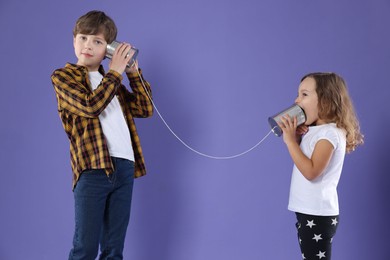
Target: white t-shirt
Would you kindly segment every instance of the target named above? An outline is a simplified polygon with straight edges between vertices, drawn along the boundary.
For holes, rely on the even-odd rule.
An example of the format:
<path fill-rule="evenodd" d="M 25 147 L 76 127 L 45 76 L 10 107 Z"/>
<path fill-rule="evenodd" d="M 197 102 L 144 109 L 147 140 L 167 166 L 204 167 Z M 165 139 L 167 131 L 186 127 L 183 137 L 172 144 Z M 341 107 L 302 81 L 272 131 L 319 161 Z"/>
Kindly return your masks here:
<path fill-rule="evenodd" d="M 318 141 L 323 139 L 327 140 L 333 145 L 334 149 L 332 157 L 328 165 L 322 174 L 313 180 L 309 181 L 304 177 L 294 164 L 291 182 L 288 209 L 292 211 L 310 215 L 325 216 L 339 215 L 339 208 L 337 191 L 337 187 L 342 170 L 346 148 L 346 140 L 345 131 L 336 127 L 335 123 L 321 125 L 310 127 L 308 132 L 303 137 L 300 146 L 304 154 L 309 158 L 311 158 L 315 146 Z"/>
<path fill-rule="evenodd" d="M 105 136 L 107 141 L 108 145 L 110 156 L 122 158 L 134 161 L 134 155 L 129 128 L 128 127 L 122 110 L 117 96 L 115 96 L 106 108 L 102 112 L 99 116 L 99 119 Z M 96 89 L 101 82 L 104 77 L 97 71 L 92 71 L 94 72 L 89 72 L 89 76 L 93 90 Z"/>

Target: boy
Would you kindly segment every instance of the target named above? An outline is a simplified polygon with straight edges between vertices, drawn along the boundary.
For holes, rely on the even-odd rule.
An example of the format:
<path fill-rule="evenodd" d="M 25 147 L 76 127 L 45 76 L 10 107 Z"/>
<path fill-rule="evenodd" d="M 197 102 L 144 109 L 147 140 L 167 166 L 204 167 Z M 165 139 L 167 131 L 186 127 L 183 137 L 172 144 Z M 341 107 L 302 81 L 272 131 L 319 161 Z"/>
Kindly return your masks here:
<path fill-rule="evenodd" d="M 105 56 L 107 44 L 112 42 L 117 37 L 117 29 L 113 20 L 102 11 L 91 11 L 77 19 L 73 32 L 75 53 L 78 60 L 76 64 L 67 63 L 65 67 L 54 71 L 51 78 L 55 91 L 58 104 L 58 110 L 65 131 L 70 141 L 70 150 L 73 175 L 73 189 L 75 204 L 75 229 L 72 248 L 69 255 L 69 259 L 96 259 L 100 243 L 100 259 L 123 259 L 123 250 L 127 227 L 129 222 L 133 183 L 134 177 L 139 177 L 146 174 L 140 142 L 133 117 L 151 117 L 154 109 L 148 96 L 151 92 L 149 83 L 144 81 L 146 91 L 143 87 L 141 80 L 142 74 L 141 70 L 137 71 L 137 60 L 131 68 L 125 67 L 130 59 L 127 54 L 131 46 L 125 43 L 118 46 L 115 51 L 109 66 L 109 70 L 106 74 L 101 63 Z M 131 93 L 121 83 L 123 71 L 130 81 Z"/>

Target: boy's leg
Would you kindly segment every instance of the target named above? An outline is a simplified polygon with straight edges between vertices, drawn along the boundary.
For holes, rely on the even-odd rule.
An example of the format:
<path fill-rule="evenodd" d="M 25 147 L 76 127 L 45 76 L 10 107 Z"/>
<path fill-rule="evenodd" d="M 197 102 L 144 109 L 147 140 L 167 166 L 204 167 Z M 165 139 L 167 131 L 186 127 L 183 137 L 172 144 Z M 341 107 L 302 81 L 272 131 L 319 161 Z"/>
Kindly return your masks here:
<path fill-rule="evenodd" d="M 106 174 L 103 170 L 90 170 L 82 173 L 78 182 L 74 190 L 75 208 L 75 229 L 73 241 L 73 247 L 69 255 L 69 260 L 90 260 L 95 259 L 98 253 L 99 241 L 105 208 L 107 195 L 111 186 L 108 178 Z"/>
<path fill-rule="evenodd" d="M 123 251 L 125 238 L 130 216 L 134 175 L 134 162 L 125 159 L 113 158 L 113 160 L 115 167 L 115 171 L 112 176 L 113 191 L 112 191 L 107 200 L 106 209 L 100 243 L 101 249 L 101 254 L 99 259 L 110 259 L 114 260 L 119 259 L 123 259 Z"/>
<path fill-rule="evenodd" d="M 296 225 L 298 233 L 298 237 L 302 255 L 302 259 L 310 260 L 313 259 L 320 259 L 327 260 L 331 259 L 331 254 L 333 238 L 336 232 L 338 224 L 339 216 L 315 216 L 297 213 L 297 223 Z"/>

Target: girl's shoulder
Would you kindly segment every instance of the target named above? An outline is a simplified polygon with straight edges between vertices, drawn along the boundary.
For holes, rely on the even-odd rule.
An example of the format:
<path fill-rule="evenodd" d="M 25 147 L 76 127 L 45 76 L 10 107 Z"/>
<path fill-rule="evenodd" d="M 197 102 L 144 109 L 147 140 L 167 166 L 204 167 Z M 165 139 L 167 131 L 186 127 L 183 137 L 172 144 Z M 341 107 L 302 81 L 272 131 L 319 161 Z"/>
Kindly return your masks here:
<path fill-rule="evenodd" d="M 328 123 L 324 124 L 315 126 L 310 126 L 309 129 L 310 130 L 317 133 L 337 132 L 344 132 L 344 130 L 340 128 L 337 127 L 336 123 Z"/>
<path fill-rule="evenodd" d="M 313 141 L 317 142 L 320 140 L 324 139 L 329 141 L 335 148 L 339 146 L 339 144 L 342 144 L 346 142 L 346 135 L 344 130 L 340 128 L 339 129 L 335 123 L 328 123 L 322 125 L 310 127 L 309 130 L 309 134 L 311 130 L 313 136 L 312 136 L 314 140 Z"/>

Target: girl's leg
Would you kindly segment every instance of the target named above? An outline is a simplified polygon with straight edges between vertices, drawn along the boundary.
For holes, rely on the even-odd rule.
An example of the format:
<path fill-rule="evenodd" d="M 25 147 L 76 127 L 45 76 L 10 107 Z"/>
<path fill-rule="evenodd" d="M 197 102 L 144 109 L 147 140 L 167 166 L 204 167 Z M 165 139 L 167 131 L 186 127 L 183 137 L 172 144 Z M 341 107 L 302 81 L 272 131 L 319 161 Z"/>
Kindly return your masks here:
<path fill-rule="evenodd" d="M 299 244 L 301 249 L 302 259 L 309 260 L 319 259 L 326 260 L 331 260 L 331 253 L 333 238 L 336 232 L 339 220 L 339 216 L 316 216 L 298 213 L 296 213 L 297 219 L 296 228 L 297 226 Z"/>

